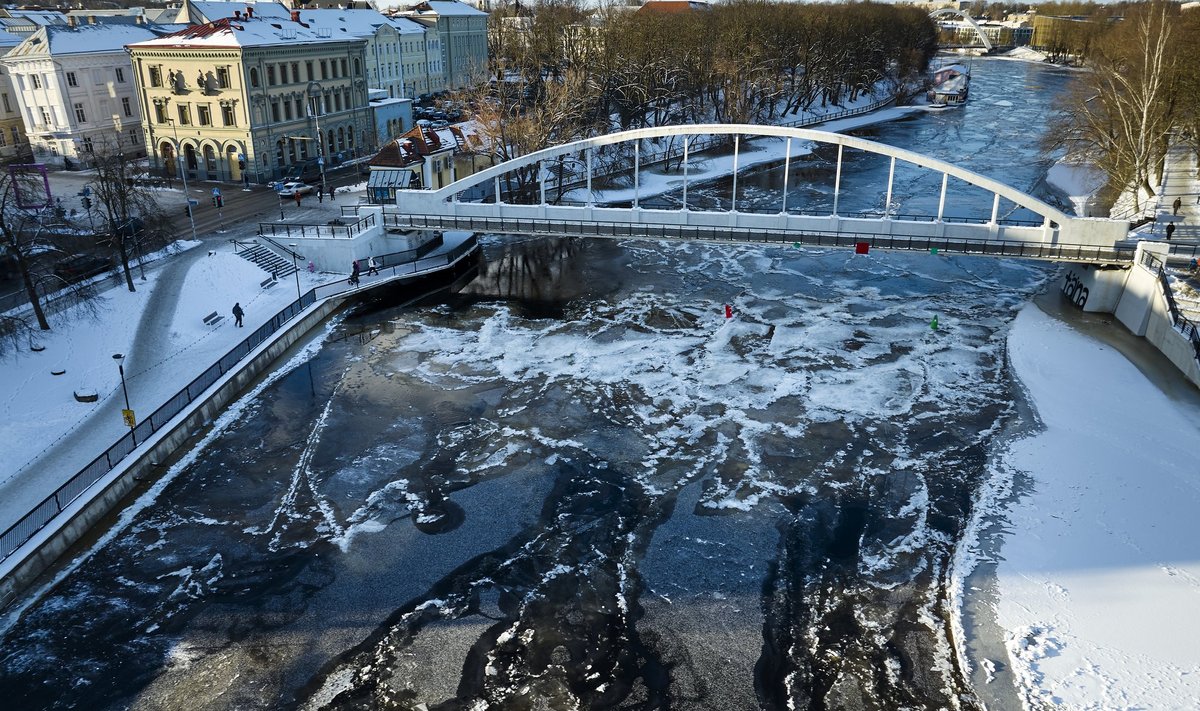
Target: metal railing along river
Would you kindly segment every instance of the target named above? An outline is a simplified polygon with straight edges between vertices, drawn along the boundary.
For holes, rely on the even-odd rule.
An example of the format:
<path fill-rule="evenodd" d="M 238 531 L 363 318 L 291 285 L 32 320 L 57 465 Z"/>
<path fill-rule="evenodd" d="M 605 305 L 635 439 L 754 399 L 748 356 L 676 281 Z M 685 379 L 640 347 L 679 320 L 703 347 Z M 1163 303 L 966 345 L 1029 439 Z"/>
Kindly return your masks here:
<path fill-rule="evenodd" d="M 340 293 L 355 290 L 344 279 L 336 282 L 312 288 L 255 330 L 176 394 L 48 496 L 0 535 L 0 560 L 6 559 L 18 548 L 50 523 L 71 503 L 116 466 L 136 448 L 138 442 L 144 442 L 198 398 L 223 376 L 232 370 L 257 347 L 266 341 L 289 321 L 317 301 Z M 395 276 L 409 275 L 452 264 L 477 246 L 477 239 L 473 236 L 445 253 L 427 257 L 428 252 L 442 244 L 440 237 L 433 245 L 377 257 L 383 265 L 381 271 L 388 270 Z"/>

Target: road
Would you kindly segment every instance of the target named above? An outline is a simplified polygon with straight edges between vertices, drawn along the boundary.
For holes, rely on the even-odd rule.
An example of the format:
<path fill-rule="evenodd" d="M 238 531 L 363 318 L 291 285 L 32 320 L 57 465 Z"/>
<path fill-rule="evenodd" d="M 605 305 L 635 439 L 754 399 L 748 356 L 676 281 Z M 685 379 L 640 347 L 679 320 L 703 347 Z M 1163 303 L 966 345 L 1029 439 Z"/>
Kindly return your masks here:
<path fill-rule="evenodd" d="M 194 207 L 194 235 L 198 240 L 216 242 L 227 239 L 226 230 L 251 224 L 292 219 L 299 210 L 306 220 L 313 220 L 311 207 L 319 204 L 315 194 L 303 196 L 301 208 L 297 208 L 293 200 L 280 200 L 272 189 L 262 185 L 254 185 L 247 191 L 237 184 L 202 181 L 188 184 L 188 196 L 199 203 Z M 48 174 L 52 196 L 69 213 L 74 209 L 76 221 L 82 223 L 84 212 L 81 193 L 85 186 L 96 177 L 92 171 L 59 171 Z M 182 239 L 192 238 L 192 228 L 186 216 L 181 182 L 172 190 L 154 191 L 155 198 L 171 217 L 175 234 Z M 0 268 L 0 313 L 27 304 L 26 296 L 16 274 Z M 340 188 L 363 180 L 350 165 L 327 173 L 327 183 Z M 218 209 L 212 205 L 212 188 L 219 188 L 223 198 L 223 207 Z M 48 270 L 55 259 L 48 258 L 41 267 Z M 92 213 L 95 225 L 100 226 L 94 203 Z M 335 204 L 352 204 L 341 197 Z"/>

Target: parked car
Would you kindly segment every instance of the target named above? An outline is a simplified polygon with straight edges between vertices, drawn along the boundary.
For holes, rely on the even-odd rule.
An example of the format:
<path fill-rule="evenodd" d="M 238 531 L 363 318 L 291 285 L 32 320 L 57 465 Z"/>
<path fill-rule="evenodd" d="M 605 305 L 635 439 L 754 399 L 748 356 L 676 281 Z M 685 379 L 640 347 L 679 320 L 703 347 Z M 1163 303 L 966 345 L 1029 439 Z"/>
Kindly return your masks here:
<path fill-rule="evenodd" d="M 54 275 L 67 282 L 80 281 L 113 268 L 114 263 L 111 258 L 94 255 L 79 255 L 58 262 L 53 269 Z"/>
<path fill-rule="evenodd" d="M 450 125 L 448 121 L 444 120 L 437 120 L 430 123 L 430 128 L 435 129 L 442 129 L 447 127 Z"/>
<path fill-rule="evenodd" d="M 301 182 L 287 182 L 277 187 L 277 191 L 280 197 L 293 197 L 298 194 L 303 195 L 311 193 L 314 187 Z"/>

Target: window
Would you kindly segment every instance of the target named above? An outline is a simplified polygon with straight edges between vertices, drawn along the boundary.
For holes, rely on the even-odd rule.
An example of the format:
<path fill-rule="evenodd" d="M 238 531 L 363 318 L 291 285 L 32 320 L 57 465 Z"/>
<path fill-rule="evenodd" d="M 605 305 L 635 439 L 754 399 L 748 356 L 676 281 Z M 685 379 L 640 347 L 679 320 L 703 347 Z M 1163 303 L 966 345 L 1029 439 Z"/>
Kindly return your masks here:
<path fill-rule="evenodd" d="M 232 105 L 223 105 L 221 109 L 223 124 L 225 126 L 236 126 L 234 110 Z"/>
<path fill-rule="evenodd" d="M 273 86 L 276 84 L 276 80 L 275 65 L 267 65 L 267 82 L 269 86 Z"/>
<path fill-rule="evenodd" d="M 129 97 L 122 97 L 121 100 L 123 111 L 125 116 L 132 116 L 132 112 L 131 105 Z"/>
<path fill-rule="evenodd" d="M 198 114 L 197 116 L 199 125 L 203 126 L 207 126 L 211 125 L 211 111 L 209 105 L 200 105 L 198 108 Z"/>
<path fill-rule="evenodd" d="M 328 68 L 326 60 L 320 60 L 321 79 L 323 80 L 329 78 L 328 73 Z"/>
<path fill-rule="evenodd" d="M 293 119 L 293 105 L 291 101 L 284 100 L 283 105 L 285 120 L 289 121 Z"/>
<path fill-rule="evenodd" d="M 74 72 L 67 72 L 66 77 L 67 83 L 69 87 L 77 87 L 77 81 L 76 76 Z"/>
<path fill-rule="evenodd" d="M 13 144 L 20 144 L 21 142 L 20 134 L 19 130 L 16 126 L 12 126 L 10 129 Z"/>
<path fill-rule="evenodd" d="M 155 123 L 162 124 L 167 122 L 167 118 L 164 104 L 159 103 L 154 104 L 155 112 Z"/>
<path fill-rule="evenodd" d="M 300 80 L 299 62 L 294 62 L 291 64 L 292 78 L 293 83 L 300 83 L 301 79 Z"/>
<path fill-rule="evenodd" d="M 178 118 L 180 125 L 191 125 L 190 107 L 186 105 L 177 105 Z"/>
<path fill-rule="evenodd" d="M 306 73 L 308 81 L 314 81 L 314 69 L 312 61 L 306 61 Z"/>
<path fill-rule="evenodd" d="M 281 120 L 280 107 L 278 101 L 272 101 L 271 104 L 272 122 L 278 122 Z"/>
<path fill-rule="evenodd" d="M 149 82 L 151 87 L 162 87 L 162 76 L 161 67 L 155 66 L 149 67 Z"/>
<path fill-rule="evenodd" d="M 136 145 L 140 144 L 140 137 L 138 131 L 135 129 L 130 129 L 129 133 L 130 143 L 132 145 Z"/>
<path fill-rule="evenodd" d="M 216 71 L 217 87 L 223 89 L 230 87 L 230 74 L 229 67 L 218 67 Z"/>
<path fill-rule="evenodd" d="M 252 87 L 259 87 L 260 85 L 258 72 L 257 68 L 250 68 L 250 81 Z"/>
<path fill-rule="evenodd" d="M 12 111 L 9 97 L 7 93 L 3 93 L 2 96 L 3 108 L 6 113 L 11 113 Z"/>
<path fill-rule="evenodd" d="M 122 67 L 116 67 L 115 70 L 116 78 L 118 83 L 124 83 L 125 79 Z"/>
<path fill-rule="evenodd" d="M 86 122 L 86 119 L 82 103 L 74 103 L 74 111 L 77 121 L 81 122 Z"/>
<path fill-rule="evenodd" d="M 38 89 L 42 87 L 41 80 L 40 76 L 35 74 L 30 75 L 31 85 L 33 89 Z"/>
<path fill-rule="evenodd" d="M 334 94 L 335 111 L 342 111 L 342 96 L 340 91 Z"/>
<path fill-rule="evenodd" d="M 84 137 L 82 140 L 82 146 L 85 152 L 89 154 L 94 153 L 94 148 L 92 140 L 90 137 Z"/>
<path fill-rule="evenodd" d="M 6 139 L 5 138 L 2 132 L 0 132 L 0 147 L 3 147 L 7 145 Z"/>
<path fill-rule="evenodd" d="M 302 100 L 298 98 L 294 100 L 295 108 L 295 114 L 297 118 L 301 118 L 305 116 L 305 112 L 303 108 Z"/>
<path fill-rule="evenodd" d="M 346 58 L 340 58 L 340 76 L 348 76 L 348 64 Z"/>

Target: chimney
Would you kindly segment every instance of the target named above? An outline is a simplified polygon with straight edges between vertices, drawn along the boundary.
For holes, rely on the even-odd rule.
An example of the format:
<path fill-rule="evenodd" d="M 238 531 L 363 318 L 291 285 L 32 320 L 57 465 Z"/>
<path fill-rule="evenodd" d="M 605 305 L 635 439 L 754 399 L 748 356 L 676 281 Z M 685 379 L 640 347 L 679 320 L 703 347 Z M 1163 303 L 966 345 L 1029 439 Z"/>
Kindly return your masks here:
<path fill-rule="evenodd" d="M 299 23 L 300 21 L 300 10 L 291 10 L 291 21 Z"/>
<path fill-rule="evenodd" d="M 232 18 L 240 22 L 241 18 L 241 10 L 237 9 L 236 8 L 233 12 L 234 18 Z"/>
<path fill-rule="evenodd" d="M 247 19 L 252 19 L 254 10 L 251 6 L 247 6 L 245 11 Z"/>

